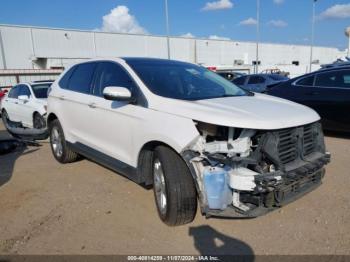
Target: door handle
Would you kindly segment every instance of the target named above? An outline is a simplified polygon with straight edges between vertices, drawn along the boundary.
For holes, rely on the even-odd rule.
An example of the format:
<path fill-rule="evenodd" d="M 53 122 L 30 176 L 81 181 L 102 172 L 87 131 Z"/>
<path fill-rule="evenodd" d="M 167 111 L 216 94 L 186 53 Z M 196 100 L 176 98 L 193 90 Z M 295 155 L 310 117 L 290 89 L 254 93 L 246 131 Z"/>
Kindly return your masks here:
<path fill-rule="evenodd" d="M 91 108 L 96 108 L 97 107 L 95 103 L 90 103 L 87 105 Z"/>
<path fill-rule="evenodd" d="M 64 96 L 60 96 L 59 99 L 61 100 L 65 100 L 65 97 Z"/>

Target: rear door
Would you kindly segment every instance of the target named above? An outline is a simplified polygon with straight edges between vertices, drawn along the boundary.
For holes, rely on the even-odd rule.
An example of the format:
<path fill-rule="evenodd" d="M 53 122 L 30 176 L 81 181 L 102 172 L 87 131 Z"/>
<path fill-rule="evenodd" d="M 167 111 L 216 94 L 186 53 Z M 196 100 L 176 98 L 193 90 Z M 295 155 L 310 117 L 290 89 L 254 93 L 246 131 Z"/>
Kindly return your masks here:
<path fill-rule="evenodd" d="M 91 142 L 90 130 L 97 127 L 95 125 L 91 119 L 89 108 L 89 102 L 91 97 L 92 83 L 93 78 L 96 66 L 96 62 L 87 62 L 75 66 L 70 70 L 66 74 L 58 84 L 61 88 L 58 99 L 60 100 L 58 112 L 60 112 L 59 119 L 62 124 L 66 138 L 69 142 L 73 143 L 77 142 L 90 145 L 92 141 Z"/>
<path fill-rule="evenodd" d="M 33 115 L 34 111 L 33 104 L 33 96 L 28 86 L 23 84 L 22 86 L 21 84 L 19 91 L 18 96 L 27 96 L 29 100 L 25 101 L 21 100 L 18 99 L 17 109 L 18 117 L 24 126 L 28 126 L 31 127 L 33 123 Z"/>
<path fill-rule="evenodd" d="M 311 95 L 312 105 L 319 113 L 323 119 L 325 125 L 330 126 L 335 129 L 350 130 L 350 69 L 340 69 L 327 72 L 321 73 L 316 74 L 315 81 L 315 86 Z"/>
<path fill-rule="evenodd" d="M 14 86 L 9 92 L 8 96 L 5 98 L 2 106 L 6 111 L 8 115 L 10 120 L 14 121 L 18 121 L 19 120 L 18 109 L 18 97 L 21 85 L 16 85 L 18 86 Z"/>

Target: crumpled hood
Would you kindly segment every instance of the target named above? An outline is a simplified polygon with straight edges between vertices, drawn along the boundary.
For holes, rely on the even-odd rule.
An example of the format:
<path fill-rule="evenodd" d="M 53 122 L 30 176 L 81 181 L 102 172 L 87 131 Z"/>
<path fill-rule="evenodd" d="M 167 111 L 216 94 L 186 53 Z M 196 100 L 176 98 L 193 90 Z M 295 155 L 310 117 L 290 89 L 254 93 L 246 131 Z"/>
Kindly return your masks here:
<path fill-rule="evenodd" d="M 286 100 L 275 97 L 262 94 L 256 94 L 253 96 L 229 97 L 194 101 L 187 101 L 165 98 L 157 99 L 150 104 L 149 108 L 159 111 L 203 122 L 224 126 L 243 128 L 269 130 L 287 128 L 308 124 L 320 120 L 319 115 L 313 110 L 305 106 Z"/>

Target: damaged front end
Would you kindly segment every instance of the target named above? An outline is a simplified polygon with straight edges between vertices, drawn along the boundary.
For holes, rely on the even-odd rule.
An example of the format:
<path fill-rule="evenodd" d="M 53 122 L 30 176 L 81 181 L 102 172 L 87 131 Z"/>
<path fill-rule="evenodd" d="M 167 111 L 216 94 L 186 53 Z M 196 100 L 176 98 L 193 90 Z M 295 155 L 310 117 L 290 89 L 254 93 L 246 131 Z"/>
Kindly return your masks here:
<path fill-rule="evenodd" d="M 325 172 L 324 167 L 330 160 L 330 154 L 326 152 L 321 124 L 317 122 L 303 126 L 277 130 L 257 130 L 218 126 L 200 122 L 196 122 L 196 126 L 200 134 L 182 153 L 191 171 L 196 183 L 202 213 L 208 216 L 239 217 L 254 217 L 262 215 L 294 200 L 320 185 Z"/>

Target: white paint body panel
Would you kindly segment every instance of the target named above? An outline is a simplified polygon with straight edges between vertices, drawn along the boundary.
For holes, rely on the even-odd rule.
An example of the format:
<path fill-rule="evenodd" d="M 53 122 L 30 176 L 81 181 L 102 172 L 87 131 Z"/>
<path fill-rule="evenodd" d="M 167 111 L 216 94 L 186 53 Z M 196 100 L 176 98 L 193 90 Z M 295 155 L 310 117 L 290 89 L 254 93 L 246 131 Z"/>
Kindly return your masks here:
<path fill-rule="evenodd" d="M 311 109 L 294 103 L 264 95 L 258 95 L 250 97 L 240 97 L 206 100 L 193 102 L 164 98 L 151 93 L 129 66 L 121 59 L 102 59 L 116 62 L 123 66 L 138 85 L 147 101 L 148 107 L 139 106 L 117 101 L 109 101 L 100 97 L 77 93 L 72 91 L 61 89 L 57 83 L 64 74 L 54 83 L 48 101 L 48 114 L 53 113 L 57 116 L 62 125 L 65 134 L 66 140 L 72 143 L 80 142 L 101 152 L 132 166 L 137 167 L 139 152 L 145 144 L 152 141 L 157 141 L 167 144 L 179 153 L 199 136 L 193 120 L 226 126 L 256 129 L 277 129 L 307 124 L 318 120 L 319 116 Z M 88 106 L 93 103 L 94 109 Z"/>
<path fill-rule="evenodd" d="M 306 124 L 314 122 L 320 119 L 319 115 L 311 109 L 305 106 L 286 100 L 262 94 L 255 94 L 254 96 L 234 97 L 221 98 L 195 101 L 185 101 L 163 98 L 151 100 L 150 108 L 160 111 L 208 123 L 225 126 L 254 129 L 261 129 L 266 130 L 287 128 Z"/>

